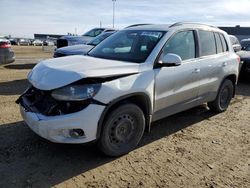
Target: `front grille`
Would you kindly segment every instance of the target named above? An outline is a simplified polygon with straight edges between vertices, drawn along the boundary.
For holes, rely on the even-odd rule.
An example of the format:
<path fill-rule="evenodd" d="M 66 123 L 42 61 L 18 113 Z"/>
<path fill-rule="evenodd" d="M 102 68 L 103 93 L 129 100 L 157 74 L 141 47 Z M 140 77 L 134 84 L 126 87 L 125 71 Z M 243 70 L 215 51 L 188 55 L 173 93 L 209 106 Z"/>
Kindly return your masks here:
<path fill-rule="evenodd" d="M 45 91 L 37 89 L 33 87 L 32 87 L 26 91 L 16 102 L 21 104 L 25 109 L 27 111 L 38 113 L 48 116 L 53 116 L 67 114 L 77 112 L 84 109 L 85 108 L 90 104 L 90 101 L 86 100 L 87 101 L 59 101 L 54 99 L 51 95 L 51 91 Z"/>
<path fill-rule="evenodd" d="M 57 42 L 57 48 L 59 48 L 63 47 L 68 46 L 68 41 L 65 39 L 58 39 Z"/>

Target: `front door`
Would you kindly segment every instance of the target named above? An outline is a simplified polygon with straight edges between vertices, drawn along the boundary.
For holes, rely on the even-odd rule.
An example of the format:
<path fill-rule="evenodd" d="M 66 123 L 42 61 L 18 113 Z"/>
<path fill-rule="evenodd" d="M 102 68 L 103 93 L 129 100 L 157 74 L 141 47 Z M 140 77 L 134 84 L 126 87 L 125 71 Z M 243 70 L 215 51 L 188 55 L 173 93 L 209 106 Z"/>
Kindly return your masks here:
<path fill-rule="evenodd" d="M 153 120 L 157 120 L 180 111 L 187 109 L 195 105 L 195 103 L 198 97 L 199 87 L 200 67 L 199 63 L 196 58 L 196 45 L 194 31 L 189 30 L 187 31 L 182 31 L 175 34 L 169 39 L 163 48 L 162 53 L 159 60 L 168 53 L 173 53 L 179 55 L 183 60 L 181 66 L 165 67 L 157 68 L 153 71 L 155 71 L 155 98 L 154 113 Z"/>

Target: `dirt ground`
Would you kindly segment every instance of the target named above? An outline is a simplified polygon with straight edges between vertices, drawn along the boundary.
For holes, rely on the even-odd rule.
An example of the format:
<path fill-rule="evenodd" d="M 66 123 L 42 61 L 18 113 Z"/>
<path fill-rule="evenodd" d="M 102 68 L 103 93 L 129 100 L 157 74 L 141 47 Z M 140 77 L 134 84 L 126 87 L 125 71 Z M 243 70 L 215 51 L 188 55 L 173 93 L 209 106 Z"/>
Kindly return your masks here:
<path fill-rule="evenodd" d="M 145 133 L 142 141 L 137 149 L 120 158 L 109 158 L 103 155 L 94 145 L 75 145 L 55 144 L 42 139 L 32 132 L 22 120 L 18 107 L 14 102 L 27 86 L 26 75 L 36 63 L 43 59 L 51 57 L 52 53 L 43 53 L 41 47 L 12 47 L 16 53 L 16 63 L 0 66 L 0 175 L 0 187 L 4 188 L 13 187 L 126 187 L 243 187 L 250 187 L 250 81 L 239 82 L 236 96 L 226 113 L 214 114 L 209 111 L 205 105 L 178 114 L 164 119 L 155 123 L 150 133 Z"/>

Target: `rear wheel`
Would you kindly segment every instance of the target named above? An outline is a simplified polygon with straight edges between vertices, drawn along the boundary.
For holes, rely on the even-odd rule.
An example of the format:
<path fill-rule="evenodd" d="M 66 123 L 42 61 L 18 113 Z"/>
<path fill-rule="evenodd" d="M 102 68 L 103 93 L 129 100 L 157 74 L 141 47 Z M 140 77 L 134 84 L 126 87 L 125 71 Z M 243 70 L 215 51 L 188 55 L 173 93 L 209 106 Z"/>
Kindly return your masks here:
<path fill-rule="evenodd" d="M 210 110 L 217 112 L 221 112 L 225 111 L 228 107 L 233 96 L 234 91 L 234 87 L 232 81 L 227 79 L 222 83 L 222 84 L 217 95 L 216 99 L 213 101 L 208 103 L 208 108 L 209 106 Z"/>
<path fill-rule="evenodd" d="M 143 113 L 141 109 L 137 105 L 133 104 L 125 104 L 120 106 L 111 112 L 106 119 L 99 141 L 99 147 L 106 155 L 113 156 L 119 156 L 127 153 L 134 149 L 137 146 L 143 135 L 145 126 L 145 118 Z"/>

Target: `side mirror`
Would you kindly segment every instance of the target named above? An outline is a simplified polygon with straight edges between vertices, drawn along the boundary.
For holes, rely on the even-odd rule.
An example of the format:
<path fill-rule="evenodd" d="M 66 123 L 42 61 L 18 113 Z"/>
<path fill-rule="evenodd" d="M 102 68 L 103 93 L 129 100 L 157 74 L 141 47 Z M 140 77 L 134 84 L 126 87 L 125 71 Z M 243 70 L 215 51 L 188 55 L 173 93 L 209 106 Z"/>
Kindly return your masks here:
<path fill-rule="evenodd" d="M 163 67 L 176 66 L 177 66 L 181 65 L 182 61 L 181 57 L 179 55 L 171 53 L 166 54 L 164 57 L 163 57 L 161 61 L 158 62 L 159 65 Z"/>
<path fill-rule="evenodd" d="M 235 52 L 237 52 L 241 50 L 241 46 L 236 44 L 237 45 L 233 45 L 233 48 Z"/>

